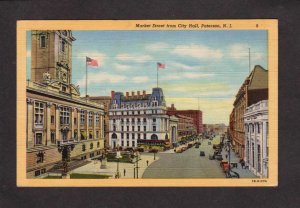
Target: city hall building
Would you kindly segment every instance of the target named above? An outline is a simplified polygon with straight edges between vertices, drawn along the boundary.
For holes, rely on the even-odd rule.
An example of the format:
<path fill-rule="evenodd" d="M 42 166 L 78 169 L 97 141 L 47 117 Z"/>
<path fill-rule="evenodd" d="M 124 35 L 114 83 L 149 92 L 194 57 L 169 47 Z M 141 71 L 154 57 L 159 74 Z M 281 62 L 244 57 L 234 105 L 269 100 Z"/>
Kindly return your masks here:
<path fill-rule="evenodd" d="M 27 150 L 26 159 L 27 166 L 26 167 L 28 178 L 38 177 L 50 171 L 62 161 L 62 155 L 58 149 L 58 145 L 71 144 L 75 146 L 71 153 L 71 161 L 74 166 L 80 166 L 80 161 L 84 161 L 88 158 L 100 155 L 104 146 L 103 117 L 103 105 L 92 102 L 80 97 L 79 86 L 72 85 L 72 43 L 75 39 L 70 30 L 59 31 L 55 30 L 49 31 L 36 30 L 31 32 L 31 80 L 27 80 L 26 94 L 27 102 L 27 119 L 26 146 Z"/>
<path fill-rule="evenodd" d="M 140 93 L 140 91 L 132 92 L 131 95 L 127 91 L 125 97 L 122 92 L 112 92 L 112 103 L 109 110 L 109 147 L 115 148 L 119 146 L 124 147 L 138 147 L 138 145 L 169 145 L 170 141 L 170 138 L 177 139 L 177 129 L 176 118 L 172 118 L 172 124 L 170 128 L 170 117 L 167 113 L 166 104 L 162 88 L 153 88 L 151 94 L 146 94 L 146 90 Z"/>
<path fill-rule="evenodd" d="M 268 177 L 268 151 L 269 147 L 268 138 L 268 100 L 263 100 L 250 106 L 246 108 L 246 111 L 244 115 L 245 129 L 245 155 L 244 159 L 247 165 L 252 172 L 256 175 L 260 177 L 264 177 L 264 178 Z"/>

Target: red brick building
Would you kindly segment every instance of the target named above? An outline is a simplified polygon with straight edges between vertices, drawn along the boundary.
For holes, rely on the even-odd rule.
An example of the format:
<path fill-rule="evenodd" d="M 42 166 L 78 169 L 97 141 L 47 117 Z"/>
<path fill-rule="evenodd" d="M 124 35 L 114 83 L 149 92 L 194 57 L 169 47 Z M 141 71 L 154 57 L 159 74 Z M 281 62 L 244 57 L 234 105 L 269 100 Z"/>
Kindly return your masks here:
<path fill-rule="evenodd" d="M 177 110 L 174 105 L 173 103 L 170 108 L 169 106 L 167 109 L 169 115 L 181 115 L 189 117 L 193 119 L 193 122 L 196 127 L 197 132 L 198 134 L 203 132 L 203 124 L 202 115 L 202 111 L 198 110 Z"/>

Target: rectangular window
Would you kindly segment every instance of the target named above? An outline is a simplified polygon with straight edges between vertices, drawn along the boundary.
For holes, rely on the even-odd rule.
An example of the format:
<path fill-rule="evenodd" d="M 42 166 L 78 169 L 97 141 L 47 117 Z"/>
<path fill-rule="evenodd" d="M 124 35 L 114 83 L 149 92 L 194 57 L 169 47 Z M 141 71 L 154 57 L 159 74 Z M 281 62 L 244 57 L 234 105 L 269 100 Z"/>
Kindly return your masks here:
<path fill-rule="evenodd" d="M 132 139 L 135 139 L 135 135 L 136 134 L 132 133 Z"/>
<path fill-rule="evenodd" d="M 99 126 L 100 122 L 100 117 L 98 113 L 95 115 L 96 119 L 95 117 L 96 121 L 96 126 Z"/>
<path fill-rule="evenodd" d="M 89 112 L 89 127 L 92 127 L 93 125 L 93 113 L 91 112 Z"/>
<path fill-rule="evenodd" d="M 36 133 L 35 144 L 37 145 L 42 144 L 42 133 Z"/>
<path fill-rule="evenodd" d="M 144 138 L 146 141 L 146 134 L 144 134 Z"/>
<path fill-rule="evenodd" d="M 138 126 L 138 131 L 140 131 L 140 126 Z"/>
<path fill-rule="evenodd" d="M 113 127 L 113 131 L 116 131 L 116 126 L 114 125 Z"/>
<path fill-rule="evenodd" d="M 132 147 L 135 147 L 135 141 L 132 141 Z"/>
<path fill-rule="evenodd" d="M 124 139 L 124 133 L 121 133 L 121 139 Z"/>
<path fill-rule="evenodd" d="M 54 116 L 51 116 L 51 124 L 54 124 Z"/>
<path fill-rule="evenodd" d="M 121 146 L 124 146 L 124 141 L 121 141 Z"/>
<path fill-rule="evenodd" d="M 129 141 L 125 142 L 127 143 L 127 146 L 129 146 Z"/>
<path fill-rule="evenodd" d="M 156 122 L 156 118 L 153 118 L 153 122 Z"/>
<path fill-rule="evenodd" d="M 132 131 L 135 131 L 135 127 L 133 125 L 132 127 Z"/>
<path fill-rule="evenodd" d="M 146 131 L 146 126 L 144 126 L 144 131 Z"/>
<path fill-rule="evenodd" d="M 126 136 L 127 139 L 129 139 L 129 133 L 127 133 Z"/>
<path fill-rule="evenodd" d="M 153 130 L 155 133 L 156 129 L 156 126 L 153 126 Z"/>
<path fill-rule="evenodd" d="M 140 139 L 140 134 L 138 134 L 138 139 Z"/>
<path fill-rule="evenodd" d="M 42 126 L 44 122 L 44 103 L 39 102 L 35 102 L 35 125 Z"/>
<path fill-rule="evenodd" d="M 46 46 L 46 36 L 45 35 L 41 35 L 40 38 L 40 48 L 45 48 Z"/>
<path fill-rule="evenodd" d="M 54 144 L 56 143 L 55 138 L 55 132 L 51 132 L 51 143 Z"/>
<path fill-rule="evenodd" d="M 254 143 L 252 143 L 252 167 L 255 167 L 255 152 L 254 147 L 255 149 Z"/>
<path fill-rule="evenodd" d="M 82 110 L 80 114 L 80 124 L 83 125 L 84 125 L 85 121 L 85 112 Z"/>
<path fill-rule="evenodd" d="M 124 131 L 124 126 L 121 126 L 121 131 Z"/>
<path fill-rule="evenodd" d="M 68 107 L 61 107 L 60 110 L 60 124 L 64 124 L 68 125 L 70 120 L 70 111 Z"/>
<path fill-rule="evenodd" d="M 127 131 L 129 131 L 129 126 L 127 126 Z"/>

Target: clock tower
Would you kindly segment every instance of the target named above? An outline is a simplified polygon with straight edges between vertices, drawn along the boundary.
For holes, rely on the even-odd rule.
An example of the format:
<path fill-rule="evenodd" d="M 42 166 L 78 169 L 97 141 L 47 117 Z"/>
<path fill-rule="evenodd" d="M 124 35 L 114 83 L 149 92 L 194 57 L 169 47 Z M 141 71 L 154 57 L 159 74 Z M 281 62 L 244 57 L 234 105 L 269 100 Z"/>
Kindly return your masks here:
<path fill-rule="evenodd" d="M 72 75 L 72 43 L 76 40 L 72 35 L 72 30 L 33 30 L 31 33 L 31 80 L 34 82 L 51 84 L 53 86 L 60 92 L 68 94 L 71 94 L 72 89 L 71 85 Z"/>

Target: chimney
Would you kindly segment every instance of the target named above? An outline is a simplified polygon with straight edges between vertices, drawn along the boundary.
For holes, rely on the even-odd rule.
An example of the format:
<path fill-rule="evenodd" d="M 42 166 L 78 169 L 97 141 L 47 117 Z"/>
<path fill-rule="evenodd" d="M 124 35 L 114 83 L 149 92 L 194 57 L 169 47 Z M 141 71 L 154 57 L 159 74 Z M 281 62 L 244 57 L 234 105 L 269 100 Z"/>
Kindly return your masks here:
<path fill-rule="evenodd" d="M 128 99 L 129 95 L 129 92 L 126 92 L 126 96 Z"/>
<path fill-rule="evenodd" d="M 134 90 L 133 92 L 132 90 L 132 96 L 136 95 L 135 94 Z"/>
<path fill-rule="evenodd" d="M 147 95 L 146 94 L 146 91 L 144 89 L 143 91 L 143 96 Z"/>
<path fill-rule="evenodd" d="M 137 95 L 140 96 L 140 91 L 137 91 Z"/>
<path fill-rule="evenodd" d="M 111 98 L 113 98 L 115 94 L 115 91 L 111 91 Z"/>

